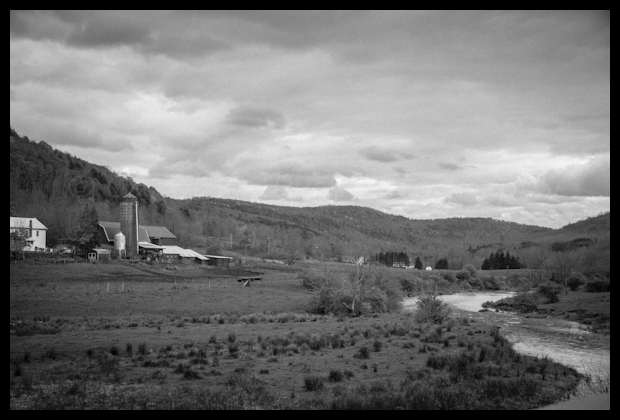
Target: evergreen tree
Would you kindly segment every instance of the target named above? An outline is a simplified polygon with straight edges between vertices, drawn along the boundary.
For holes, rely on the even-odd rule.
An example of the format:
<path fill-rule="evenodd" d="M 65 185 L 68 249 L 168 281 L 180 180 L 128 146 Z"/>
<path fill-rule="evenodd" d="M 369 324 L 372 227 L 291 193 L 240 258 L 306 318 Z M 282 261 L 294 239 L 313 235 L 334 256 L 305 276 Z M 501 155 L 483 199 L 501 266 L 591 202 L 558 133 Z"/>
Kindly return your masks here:
<path fill-rule="evenodd" d="M 435 266 L 435 269 L 448 269 L 449 267 L 449 263 L 447 259 L 448 258 L 440 258 L 437 262 Z"/>
<path fill-rule="evenodd" d="M 422 269 L 423 267 L 423 265 L 419 257 L 416 257 L 414 265 L 416 269 Z"/>

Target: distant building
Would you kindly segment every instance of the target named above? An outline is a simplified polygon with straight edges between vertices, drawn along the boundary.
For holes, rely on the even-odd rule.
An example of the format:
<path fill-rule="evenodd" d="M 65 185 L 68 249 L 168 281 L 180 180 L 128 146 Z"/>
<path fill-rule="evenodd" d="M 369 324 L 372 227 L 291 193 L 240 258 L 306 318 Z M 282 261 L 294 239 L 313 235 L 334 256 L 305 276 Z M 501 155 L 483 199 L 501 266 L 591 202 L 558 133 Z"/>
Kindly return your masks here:
<path fill-rule="evenodd" d="M 146 226 L 138 225 L 138 248 L 143 243 L 151 243 L 155 245 L 176 245 L 178 241 L 177 237 L 166 228 L 162 226 Z M 121 223 L 119 222 L 99 221 L 99 243 L 106 248 L 114 246 L 114 238 L 117 233 L 121 231 Z"/>
<path fill-rule="evenodd" d="M 110 250 L 108 249 L 98 248 L 94 248 L 90 250 L 89 250 L 87 254 L 87 257 L 91 262 L 100 260 L 102 261 L 106 260 L 110 260 L 111 254 Z"/>
<path fill-rule="evenodd" d="M 204 256 L 208 258 L 208 265 L 216 266 L 229 267 L 230 265 L 230 261 L 234 258 L 230 257 L 213 255 L 206 255 Z"/>
<path fill-rule="evenodd" d="M 141 226 L 139 227 L 145 230 L 149 239 L 151 243 L 158 245 L 178 245 L 178 238 L 165 227 L 161 226 Z"/>
<path fill-rule="evenodd" d="M 44 251 L 46 248 L 46 237 L 47 227 L 41 223 L 38 219 L 34 218 L 16 217 L 10 217 L 10 226 L 11 248 L 13 249 L 22 238 L 24 241 L 21 251 Z"/>
<path fill-rule="evenodd" d="M 208 264 L 209 258 L 197 252 L 190 249 L 185 249 L 178 246 L 165 246 L 161 246 L 163 250 L 162 254 L 164 261 L 167 261 L 175 263 L 189 263 Z"/>
<path fill-rule="evenodd" d="M 432 271 L 432 267 L 431 266 L 427 266 L 425 269 L 425 270 L 430 271 Z"/>

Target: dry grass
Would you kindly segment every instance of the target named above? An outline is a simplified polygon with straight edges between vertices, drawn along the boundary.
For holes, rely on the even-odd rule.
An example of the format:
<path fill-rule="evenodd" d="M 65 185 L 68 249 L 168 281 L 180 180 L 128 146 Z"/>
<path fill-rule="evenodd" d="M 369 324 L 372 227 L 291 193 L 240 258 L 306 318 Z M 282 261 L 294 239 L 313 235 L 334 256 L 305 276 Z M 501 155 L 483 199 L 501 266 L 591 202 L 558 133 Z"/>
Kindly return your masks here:
<path fill-rule="evenodd" d="M 199 276 L 207 271 L 200 267 L 188 267 L 184 276 L 162 276 L 124 265 L 106 264 L 37 265 L 11 264 L 10 310 L 11 408 L 53 409 L 116 408 L 134 409 L 203 408 L 225 409 L 284 408 L 364 408 L 415 408 L 423 395 L 433 395 L 437 404 L 468 390 L 465 382 L 477 377 L 479 392 L 492 385 L 508 393 L 497 397 L 502 404 L 486 401 L 480 408 L 525 408 L 558 400 L 575 386 L 579 377 L 573 370 L 551 363 L 514 355 L 493 326 L 458 318 L 443 326 L 417 324 L 411 314 L 401 312 L 353 318 L 313 315 L 305 312 L 310 295 L 301 285 L 295 271 L 265 271 L 264 280 L 246 287 L 225 277 Z M 520 392 L 535 392 L 536 397 L 510 401 L 509 394 L 519 387 Z M 33 326 L 33 334 L 17 335 L 17 329 Z M 447 385 L 453 394 L 443 394 Z"/>

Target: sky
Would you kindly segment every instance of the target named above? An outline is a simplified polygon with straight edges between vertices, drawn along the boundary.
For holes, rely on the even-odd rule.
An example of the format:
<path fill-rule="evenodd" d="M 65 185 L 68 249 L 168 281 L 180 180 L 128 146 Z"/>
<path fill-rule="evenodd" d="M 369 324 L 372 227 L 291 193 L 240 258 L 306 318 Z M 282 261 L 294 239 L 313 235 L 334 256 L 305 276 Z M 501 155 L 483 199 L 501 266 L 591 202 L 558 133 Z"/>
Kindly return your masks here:
<path fill-rule="evenodd" d="M 10 124 L 18 133 L 117 172 L 173 198 L 216 197 L 286 206 L 357 205 L 415 219 L 482 217 L 555 228 L 610 210 L 610 11 L 30 11 L 10 11 Z"/>

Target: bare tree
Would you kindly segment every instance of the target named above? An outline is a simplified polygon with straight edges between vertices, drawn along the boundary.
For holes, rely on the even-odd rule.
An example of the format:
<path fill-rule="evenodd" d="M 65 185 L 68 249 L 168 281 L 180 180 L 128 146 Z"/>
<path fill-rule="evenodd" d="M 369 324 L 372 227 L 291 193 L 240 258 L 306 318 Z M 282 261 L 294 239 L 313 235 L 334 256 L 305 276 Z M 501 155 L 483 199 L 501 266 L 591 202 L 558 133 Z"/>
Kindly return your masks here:
<path fill-rule="evenodd" d="M 580 263 L 581 257 L 580 253 L 574 249 L 570 251 L 556 252 L 551 254 L 550 258 L 547 261 L 547 266 L 557 280 L 564 286 L 565 294 L 568 294 L 568 286 L 567 282 L 570 275 L 576 271 Z"/>

